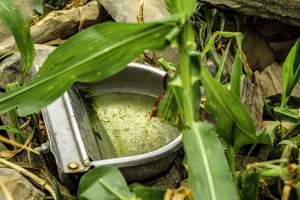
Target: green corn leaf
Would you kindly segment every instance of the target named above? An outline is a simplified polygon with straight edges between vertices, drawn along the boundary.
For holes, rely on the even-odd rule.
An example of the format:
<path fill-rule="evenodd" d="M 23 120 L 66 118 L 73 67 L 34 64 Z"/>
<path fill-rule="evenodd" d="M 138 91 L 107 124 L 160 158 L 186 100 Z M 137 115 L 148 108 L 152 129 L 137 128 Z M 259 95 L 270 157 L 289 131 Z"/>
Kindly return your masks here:
<path fill-rule="evenodd" d="M 281 107 L 286 107 L 288 102 L 289 97 L 291 94 L 294 88 L 299 81 L 300 79 L 300 38 L 293 47 L 290 52 L 283 65 L 283 89 L 282 94 Z"/>
<path fill-rule="evenodd" d="M 227 142 L 234 145 L 235 149 L 239 149 L 242 145 L 250 144 L 256 142 L 257 140 L 256 130 L 252 119 L 249 113 L 246 108 L 241 102 L 239 98 L 230 91 L 224 86 L 212 78 L 212 77 L 208 71 L 205 67 L 201 67 L 201 80 L 207 92 L 207 101 L 213 104 L 214 114 L 217 118 L 217 126 L 226 126 L 227 122 L 232 121 L 234 124 L 234 136 L 231 129 L 226 129 L 230 132 L 227 133 L 223 132 L 218 132 Z M 223 127 L 221 130 L 226 131 Z M 232 137 L 234 137 L 234 141 L 232 141 Z"/>
<path fill-rule="evenodd" d="M 34 58 L 34 47 L 30 32 L 30 28 L 29 25 L 26 20 L 21 14 L 19 9 L 14 5 L 12 0 L 1 0 L 0 3 L 0 19 L 13 35 L 15 39 L 16 43 L 21 54 L 21 61 L 23 68 L 23 73 L 24 75 L 28 74 L 32 66 Z"/>
<path fill-rule="evenodd" d="M 138 199 L 143 200 L 163 200 L 164 198 L 165 190 L 157 188 L 141 186 L 137 186 L 133 188 L 133 192 L 134 192 Z"/>
<path fill-rule="evenodd" d="M 146 49 L 151 49 L 160 50 L 167 46 L 165 37 L 176 25 L 178 18 L 169 18 L 169 21 L 145 24 L 122 24 L 112 23 L 100 24 L 90 28 L 74 36 L 60 46 L 53 52 L 50 55 L 34 78 L 31 83 L 20 89 L 0 95 L 0 113 L 6 112 L 17 106 L 19 114 L 24 116 L 39 110 L 43 107 L 51 103 L 69 89 L 73 83 L 77 81 L 86 83 L 100 80 L 110 76 L 124 69 L 129 62 L 139 55 Z"/>
<path fill-rule="evenodd" d="M 135 200 L 137 199 L 134 193 L 132 193 L 128 187 L 126 182 L 119 170 L 115 168 L 111 167 L 100 167 L 91 170 L 84 175 L 81 179 L 79 184 L 78 195 L 80 200 L 100 200 L 98 199 L 105 200 Z"/>
<path fill-rule="evenodd" d="M 189 16 L 191 16 L 194 12 L 196 8 L 196 5 L 197 1 L 195 0 L 190 0 L 186 1 L 180 0 L 165 0 L 165 2 L 167 6 L 168 11 L 172 14 L 185 13 Z"/>
<path fill-rule="evenodd" d="M 221 143 L 218 138 L 215 134 L 210 124 L 206 122 L 202 122 L 200 123 L 194 123 L 187 129 L 183 130 L 183 140 L 188 166 L 189 178 L 191 186 L 193 193 L 193 199 L 218 200 L 235 200 L 239 199 L 236 189 L 233 183 L 232 178 L 230 174 L 230 170 L 224 153 L 224 149 Z"/>

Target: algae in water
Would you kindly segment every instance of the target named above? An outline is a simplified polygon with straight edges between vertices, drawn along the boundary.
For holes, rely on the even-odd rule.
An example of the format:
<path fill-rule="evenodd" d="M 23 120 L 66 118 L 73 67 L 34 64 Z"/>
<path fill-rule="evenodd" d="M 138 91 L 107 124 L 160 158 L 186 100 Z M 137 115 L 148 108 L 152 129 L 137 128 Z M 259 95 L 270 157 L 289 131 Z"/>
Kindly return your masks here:
<path fill-rule="evenodd" d="M 108 136 L 114 147 L 112 151 L 115 151 L 117 157 L 135 155 L 150 152 L 159 148 L 169 143 L 178 135 L 179 131 L 174 127 L 164 122 L 160 119 L 155 117 L 150 119 L 150 114 L 155 98 L 150 96 L 141 94 L 121 93 L 113 92 L 115 93 L 107 93 L 90 97 L 94 114 L 96 114 L 98 122 L 103 125 L 103 126 L 107 133 L 100 133 L 102 138 Z M 107 134 L 107 136 L 103 136 L 103 134 Z"/>

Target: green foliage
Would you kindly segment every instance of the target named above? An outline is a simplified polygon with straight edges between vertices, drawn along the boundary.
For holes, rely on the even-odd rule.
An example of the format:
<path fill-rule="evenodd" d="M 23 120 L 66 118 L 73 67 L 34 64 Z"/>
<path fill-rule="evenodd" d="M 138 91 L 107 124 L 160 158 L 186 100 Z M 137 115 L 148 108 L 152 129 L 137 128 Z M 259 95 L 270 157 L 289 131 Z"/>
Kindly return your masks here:
<path fill-rule="evenodd" d="M 97 200 L 101 199 L 106 200 L 133 200 L 137 199 L 135 194 L 131 193 L 130 189 L 129 189 L 125 180 L 119 170 L 115 168 L 109 167 L 100 167 L 91 170 L 84 175 L 81 179 L 79 186 L 78 195 L 80 200 Z"/>
<path fill-rule="evenodd" d="M 161 189 L 145 187 L 143 186 L 137 186 L 133 188 L 133 191 L 131 191 L 121 173 L 117 168 L 105 166 L 106 167 L 100 167 L 93 169 L 88 172 L 81 178 L 79 186 L 78 195 L 80 200 L 97 200 L 101 199 L 102 200 L 163 200 L 165 191 Z"/>
<path fill-rule="evenodd" d="M 137 186 L 133 188 L 133 191 L 137 197 L 138 198 L 142 200 L 163 200 L 164 198 L 165 190 L 164 190 L 157 188 L 151 187 Z"/>
<path fill-rule="evenodd" d="M 283 65 L 283 89 L 282 94 L 281 107 L 286 107 L 290 96 L 296 84 L 299 82 L 300 78 L 300 39 L 298 39 L 298 40 L 293 47 L 290 52 Z"/>
<path fill-rule="evenodd" d="M 165 0 L 165 2 L 167 6 L 168 11 L 172 14 L 184 13 L 188 16 L 191 16 L 194 12 L 196 8 L 196 5 L 197 1 L 195 0 L 190 0 L 186 1 L 180 0 Z"/>
<path fill-rule="evenodd" d="M 26 20 L 21 14 L 19 9 L 13 4 L 13 1 L 9 0 L 1 0 L 0 3 L 0 19 L 13 35 L 15 39 L 17 45 L 21 54 L 21 62 L 23 67 L 23 71 L 24 75 L 28 74 L 33 64 L 34 56 L 34 47 L 30 32 L 30 28 L 29 25 Z"/>
<path fill-rule="evenodd" d="M 252 200 L 257 199 L 259 190 L 259 185 L 260 175 L 252 169 L 251 169 L 244 171 L 241 178 L 241 200 Z"/>
<path fill-rule="evenodd" d="M 256 130 L 252 119 L 249 113 L 246 108 L 241 102 L 239 98 L 230 91 L 224 86 L 212 78 L 212 77 L 206 68 L 202 66 L 201 71 L 201 80 L 203 84 L 206 89 L 207 95 L 207 101 L 211 108 L 213 113 L 217 118 L 217 126 L 222 129 L 218 132 L 223 139 L 228 143 L 234 145 L 237 151 L 241 146 L 257 142 L 258 138 L 256 134 Z M 232 135 L 232 129 L 226 125 L 231 125 L 230 121 L 235 123 L 237 129 L 235 131 L 236 134 Z"/>
<path fill-rule="evenodd" d="M 242 103 L 239 98 L 240 96 L 240 86 L 242 71 L 242 46 L 243 36 L 241 33 L 221 32 L 216 32 L 209 40 L 203 50 L 202 54 L 197 56 L 199 57 L 198 61 L 195 59 L 201 65 L 201 80 L 206 90 L 207 99 L 206 108 L 216 116 L 217 120 L 217 132 L 227 143 L 233 145 L 236 151 L 245 145 L 260 142 L 255 128 L 254 123 L 246 107 Z M 209 52 L 218 36 L 229 38 L 234 37 L 237 44 L 237 49 L 232 68 L 231 87 L 230 91 L 220 83 L 220 78 L 224 67 L 225 57 L 222 58 L 221 65 L 215 81 L 204 66 L 204 61 L 208 52 Z M 227 55 L 229 50 L 227 46 L 224 54 Z M 264 140 L 263 144 L 270 141 Z"/>
<path fill-rule="evenodd" d="M 183 137 L 184 149 L 186 154 L 188 166 L 189 178 L 193 193 L 194 199 L 219 200 L 219 199 L 226 200 L 234 200 L 239 199 L 236 189 L 232 183 L 232 178 L 229 172 L 228 164 L 224 154 L 224 149 L 219 139 L 215 134 L 213 130 L 211 125 L 206 122 L 202 122 L 198 123 L 194 123 L 189 127 L 183 131 Z"/>
<path fill-rule="evenodd" d="M 86 83 L 103 79 L 112 75 L 120 71 L 125 68 L 127 64 L 146 49 L 154 49 L 158 50 L 163 49 L 166 45 L 165 37 L 175 26 L 178 18 L 171 18 L 163 23 L 135 24 L 109 23 L 96 25 L 74 36 L 60 46 L 50 55 L 34 78 L 31 83 L 22 88 L 0 95 L 0 113 L 6 112 L 17 106 L 18 110 L 21 115 L 27 115 L 36 111 L 49 104 L 59 97 L 77 81 Z"/>

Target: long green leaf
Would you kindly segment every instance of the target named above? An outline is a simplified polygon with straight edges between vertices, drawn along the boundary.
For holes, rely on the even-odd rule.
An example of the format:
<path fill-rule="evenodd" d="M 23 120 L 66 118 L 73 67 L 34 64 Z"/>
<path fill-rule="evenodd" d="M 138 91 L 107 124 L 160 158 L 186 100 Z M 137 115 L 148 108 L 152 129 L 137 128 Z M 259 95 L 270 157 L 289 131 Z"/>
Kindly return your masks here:
<path fill-rule="evenodd" d="M 236 53 L 233 64 L 232 68 L 231 79 L 231 87 L 232 93 L 238 97 L 240 97 L 241 84 L 242 67 L 243 63 L 242 54 L 242 46 L 243 36 L 242 34 L 238 34 L 236 37 L 237 44 L 238 48 L 237 47 Z"/>
<path fill-rule="evenodd" d="M 233 183 L 232 178 L 230 174 L 230 170 L 224 153 L 224 149 L 221 143 L 218 138 L 215 134 L 210 124 L 206 122 L 202 122 L 200 123 L 193 123 L 189 128 L 184 130 L 183 135 L 183 140 L 188 166 L 189 178 L 193 193 L 193 199 L 214 200 L 234 200 L 239 199 L 236 189 Z"/>
<path fill-rule="evenodd" d="M 78 195 L 80 200 L 100 200 L 98 199 L 105 200 L 135 200 L 136 198 L 135 194 L 131 193 L 130 189 L 129 189 L 125 180 L 119 170 L 115 168 L 111 167 L 100 167 L 89 171 L 81 178 L 78 191 Z"/>
<path fill-rule="evenodd" d="M 18 8 L 14 5 L 12 0 L 1 0 L 0 3 L 0 20 L 3 21 L 4 25 L 7 26 L 10 31 L 13 35 L 15 39 L 16 43 L 21 54 L 21 61 L 23 68 L 23 72 L 25 76 L 30 70 L 32 66 L 34 58 L 34 47 L 30 32 L 30 28 L 29 25 L 26 20 L 21 14 Z"/>
<path fill-rule="evenodd" d="M 283 65 L 283 87 L 282 96 L 281 107 L 285 107 L 287 104 L 289 97 L 291 94 L 294 88 L 299 81 L 300 79 L 300 39 L 298 39 L 298 40 L 291 50 Z"/>
<path fill-rule="evenodd" d="M 43 65 L 30 84 L 18 90 L 0 95 L 0 114 L 17 107 L 20 115 L 26 115 L 38 110 L 52 102 L 64 93 L 75 81 L 84 82 L 92 82 L 106 78 L 120 71 L 125 68 L 127 64 L 146 49 L 151 49 L 160 50 L 167 46 L 165 37 L 176 25 L 178 18 L 169 18 L 169 20 L 163 22 L 144 24 L 125 24 L 109 23 L 97 25 L 82 32 L 74 36 L 56 49 L 48 58 Z"/>

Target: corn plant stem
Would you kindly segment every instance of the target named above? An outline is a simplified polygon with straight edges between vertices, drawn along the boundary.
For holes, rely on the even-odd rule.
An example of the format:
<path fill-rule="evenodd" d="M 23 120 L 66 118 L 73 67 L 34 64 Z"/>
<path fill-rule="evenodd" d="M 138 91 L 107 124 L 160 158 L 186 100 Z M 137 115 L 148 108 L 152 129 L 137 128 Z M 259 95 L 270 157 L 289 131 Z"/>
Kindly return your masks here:
<path fill-rule="evenodd" d="M 4 165 L 13 169 L 14 169 L 19 172 L 25 176 L 29 177 L 35 182 L 39 185 L 47 190 L 52 196 L 54 200 L 56 200 L 56 196 L 55 192 L 51 186 L 44 180 L 40 178 L 34 174 L 23 168 L 17 165 L 2 158 L 0 158 L 0 163 Z"/>
<path fill-rule="evenodd" d="M 260 171 L 259 174 L 264 177 L 282 177 L 284 174 L 283 168 L 279 167 L 281 168 L 269 169 L 265 169 Z"/>
<path fill-rule="evenodd" d="M 179 69 L 179 75 L 181 79 L 182 83 L 181 91 L 182 99 L 186 100 L 185 101 L 183 105 L 183 120 L 185 124 L 186 125 L 187 125 L 195 121 L 194 115 L 193 102 L 193 95 L 192 91 L 193 91 L 191 79 L 189 49 L 188 51 L 187 41 L 189 40 L 188 35 L 186 32 L 188 32 L 188 28 L 189 24 L 183 27 L 183 31 L 181 33 L 178 38 L 179 42 L 179 52 L 180 56 Z"/>
<path fill-rule="evenodd" d="M 238 184 L 237 181 L 236 164 L 237 164 L 236 161 L 236 154 L 233 146 L 229 144 L 226 143 L 227 150 L 227 154 L 230 168 L 233 180 L 234 183 L 237 188 Z"/>
<path fill-rule="evenodd" d="M 8 114 L 10 121 L 10 125 L 15 128 L 18 128 L 19 127 L 18 116 L 16 108 L 13 109 L 8 112 Z M 11 91 L 16 89 L 21 85 L 17 82 L 13 82 L 15 83 L 10 83 L 5 86 L 5 90 L 8 91 L 6 92 Z M 19 143 L 23 143 L 24 142 L 20 134 L 16 134 L 15 137 L 16 141 Z M 10 138 L 10 139 L 14 139 L 15 138 Z"/>

